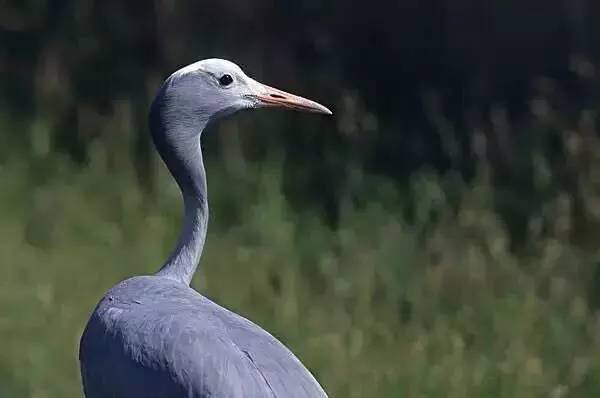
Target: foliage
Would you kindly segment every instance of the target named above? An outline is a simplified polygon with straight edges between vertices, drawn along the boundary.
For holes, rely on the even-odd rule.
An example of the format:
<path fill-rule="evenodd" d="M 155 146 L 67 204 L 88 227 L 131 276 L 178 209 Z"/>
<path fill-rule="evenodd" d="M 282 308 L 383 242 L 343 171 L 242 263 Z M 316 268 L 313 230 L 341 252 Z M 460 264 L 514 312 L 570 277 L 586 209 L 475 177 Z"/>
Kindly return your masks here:
<path fill-rule="evenodd" d="M 472 183 L 463 181 L 454 173 L 421 172 L 414 174 L 409 190 L 400 192 L 390 181 L 355 171 L 342 190 L 340 220 L 332 227 L 315 210 L 293 211 L 283 192 L 283 158 L 271 155 L 261 162 L 247 163 L 230 139 L 220 155 L 209 157 L 208 172 L 212 214 L 207 247 L 194 285 L 219 302 L 251 318 L 287 343 L 316 374 L 333 396 L 485 397 L 594 396 L 600 393 L 600 325 L 597 314 L 598 298 L 594 285 L 600 274 L 596 248 L 586 249 L 586 238 L 596 242 L 592 231 L 575 236 L 575 209 L 589 222 L 597 221 L 600 199 L 592 193 L 599 164 L 593 162 L 576 177 L 586 206 L 579 207 L 569 192 L 556 192 L 527 218 L 527 238 L 516 251 L 511 248 L 510 233 L 498 213 L 495 188 L 490 184 L 483 164 Z M 0 384 L 3 396 L 59 397 L 80 395 L 76 351 L 79 335 L 90 311 L 105 290 L 127 276 L 156 270 L 178 234 L 180 210 L 178 192 L 162 167 L 157 167 L 157 191 L 151 198 L 138 183 L 132 164 L 120 164 L 116 174 L 104 147 L 93 148 L 90 163 L 83 168 L 56 154 L 7 156 L 0 166 L 0 265 L 0 340 L 6 342 L 0 362 Z M 29 132 L 37 135 L 41 127 L 32 125 Z"/>

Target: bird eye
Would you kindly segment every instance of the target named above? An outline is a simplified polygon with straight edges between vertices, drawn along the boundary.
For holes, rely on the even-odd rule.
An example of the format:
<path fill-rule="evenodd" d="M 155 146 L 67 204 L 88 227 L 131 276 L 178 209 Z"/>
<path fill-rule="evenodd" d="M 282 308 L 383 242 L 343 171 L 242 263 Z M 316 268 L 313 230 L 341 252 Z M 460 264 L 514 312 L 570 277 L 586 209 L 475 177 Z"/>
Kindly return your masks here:
<path fill-rule="evenodd" d="M 233 81 L 233 80 L 232 76 L 228 74 L 224 74 L 223 76 L 219 78 L 219 84 L 222 86 L 226 86 L 230 85 Z"/>

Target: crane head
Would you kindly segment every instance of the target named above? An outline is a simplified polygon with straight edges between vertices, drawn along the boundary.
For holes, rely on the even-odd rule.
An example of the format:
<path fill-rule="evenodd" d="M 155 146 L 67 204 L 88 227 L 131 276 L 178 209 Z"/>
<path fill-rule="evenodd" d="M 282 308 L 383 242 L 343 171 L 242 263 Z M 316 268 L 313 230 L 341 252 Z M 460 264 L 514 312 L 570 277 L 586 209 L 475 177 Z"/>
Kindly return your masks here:
<path fill-rule="evenodd" d="M 244 73 L 239 66 L 229 61 L 221 59 L 206 59 L 189 65 L 178 70 L 167 79 L 162 90 L 164 95 L 174 101 L 173 105 L 180 109 L 187 108 L 191 117 L 201 117 L 208 121 L 215 117 L 233 113 L 243 109 L 266 107 L 277 107 L 330 115 L 332 112 L 324 106 L 311 100 L 270 87 L 251 78 Z"/>

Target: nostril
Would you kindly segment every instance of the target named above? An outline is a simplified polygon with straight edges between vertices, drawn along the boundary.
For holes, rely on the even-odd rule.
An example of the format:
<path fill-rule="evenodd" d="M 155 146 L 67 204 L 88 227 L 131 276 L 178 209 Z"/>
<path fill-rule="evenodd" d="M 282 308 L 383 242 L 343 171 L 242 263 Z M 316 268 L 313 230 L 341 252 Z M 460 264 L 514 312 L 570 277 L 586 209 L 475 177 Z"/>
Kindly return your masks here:
<path fill-rule="evenodd" d="M 278 99 L 285 99 L 285 97 L 281 95 L 277 94 L 270 94 L 270 97 Z"/>

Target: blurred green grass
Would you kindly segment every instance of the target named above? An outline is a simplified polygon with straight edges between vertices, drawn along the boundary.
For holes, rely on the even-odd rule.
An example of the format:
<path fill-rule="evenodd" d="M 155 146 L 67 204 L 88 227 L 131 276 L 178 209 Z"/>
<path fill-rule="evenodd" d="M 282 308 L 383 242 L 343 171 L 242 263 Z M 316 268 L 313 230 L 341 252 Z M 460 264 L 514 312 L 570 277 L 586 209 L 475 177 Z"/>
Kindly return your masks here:
<path fill-rule="evenodd" d="M 207 162 L 211 213 L 208 241 L 194 286 L 218 302 L 254 320 L 285 342 L 310 368 L 333 397 L 589 397 L 600 395 L 600 327 L 594 282 L 600 269 L 595 229 L 577 239 L 596 243 L 589 249 L 570 238 L 575 216 L 572 195 L 562 191 L 548 197 L 528 219 L 526 237 L 515 250 L 495 200 L 498 194 L 486 177 L 484 164 L 477 177 L 467 183 L 451 173 L 420 172 L 414 175 L 408 192 L 399 192 L 391 182 L 359 172 L 346 196 L 341 198 L 342 215 L 336 228 L 323 223 L 318 213 L 292 211 L 282 192 L 282 164 L 277 158 L 232 169 L 221 156 Z M 102 147 L 94 148 L 87 166 L 76 166 L 58 155 L 35 151 L 6 155 L 0 165 L 0 311 L 0 397 L 72 397 L 81 395 L 77 359 L 78 338 L 92 309 L 105 290 L 130 275 L 155 272 L 172 247 L 179 229 L 181 206 L 176 188 L 162 167 L 158 169 L 156 194 L 149 200 L 137 181 L 132 167 L 120 164 L 117 172 L 107 165 Z M 596 162 L 579 175 L 580 192 L 586 192 L 584 218 L 592 220 L 600 200 L 594 193 Z"/>

